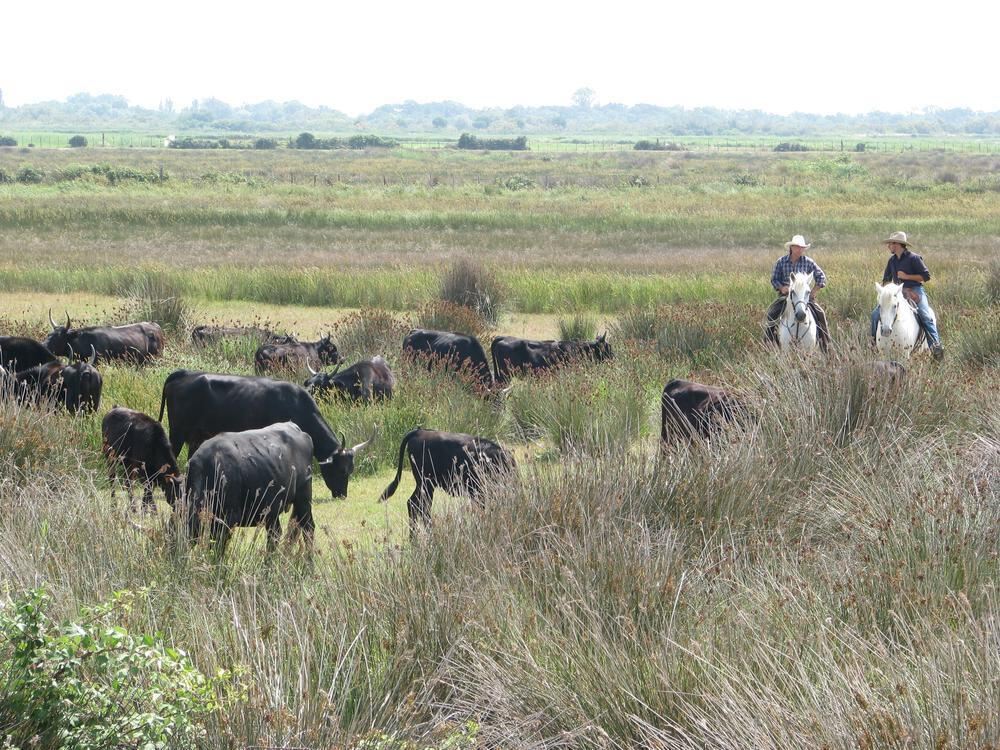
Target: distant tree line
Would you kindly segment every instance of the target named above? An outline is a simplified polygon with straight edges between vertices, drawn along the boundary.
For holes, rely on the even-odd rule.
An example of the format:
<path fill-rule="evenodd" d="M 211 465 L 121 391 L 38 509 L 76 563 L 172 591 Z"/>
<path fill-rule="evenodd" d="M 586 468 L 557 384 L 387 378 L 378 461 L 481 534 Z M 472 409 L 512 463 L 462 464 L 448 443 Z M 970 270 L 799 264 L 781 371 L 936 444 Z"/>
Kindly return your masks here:
<path fill-rule="evenodd" d="M 356 119 L 329 107 L 309 107 L 297 101 L 280 102 L 268 101 L 235 106 L 214 98 L 193 101 L 189 106 L 177 109 L 168 99 L 156 110 L 132 106 L 120 95 L 79 93 L 63 100 L 0 108 L 0 132 L 46 129 L 72 131 L 109 129 L 167 133 L 223 134 L 250 139 L 270 132 L 286 139 L 288 133 L 313 132 L 363 133 L 374 131 L 393 134 L 419 132 L 487 134 L 554 133 L 567 132 L 596 134 L 643 133 L 667 140 L 676 136 L 771 136 L 787 138 L 861 132 L 869 136 L 900 134 L 919 136 L 1000 136 L 1000 112 L 980 112 L 962 108 L 944 109 L 930 108 L 918 113 L 871 112 L 859 115 L 772 114 L 759 110 L 736 110 L 620 104 L 524 107 L 472 109 L 453 101 L 422 103 L 414 101 L 384 105 Z"/>

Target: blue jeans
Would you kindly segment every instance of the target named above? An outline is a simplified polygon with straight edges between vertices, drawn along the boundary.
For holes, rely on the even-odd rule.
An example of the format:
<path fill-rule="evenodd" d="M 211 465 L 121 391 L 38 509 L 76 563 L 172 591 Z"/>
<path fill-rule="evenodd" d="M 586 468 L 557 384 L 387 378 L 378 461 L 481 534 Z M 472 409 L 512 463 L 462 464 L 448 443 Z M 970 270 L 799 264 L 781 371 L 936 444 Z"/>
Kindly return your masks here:
<path fill-rule="evenodd" d="M 920 325 L 925 331 L 929 339 L 928 343 L 932 348 L 940 345 L 940 339 L 936 324 L 935 316 L 930 306 L 925 291 L 921 285 L 912 290 L 918 294 L 918 303 L 916 312 Z M 878 306 L 872 311 L 870 335 L 875 338 L 880 316 L 880 311 Z"/>

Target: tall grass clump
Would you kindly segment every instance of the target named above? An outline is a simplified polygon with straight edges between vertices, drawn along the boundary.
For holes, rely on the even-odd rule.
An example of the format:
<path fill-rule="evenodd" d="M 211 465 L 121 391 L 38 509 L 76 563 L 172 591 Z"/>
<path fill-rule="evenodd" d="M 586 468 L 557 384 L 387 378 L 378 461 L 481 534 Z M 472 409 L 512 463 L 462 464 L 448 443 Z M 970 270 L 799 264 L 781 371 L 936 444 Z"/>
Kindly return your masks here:
<path fill-rule="evenodd" d="M 492 327 L 474 310 L 465 306 L 445 301 L 429 302 L 418 311 L 414 317 L 415 326 L 423 328 L 460 333 L 481 337 L 486 335 Z"/>
<path fill-rule="evenodd" d="M 563 341 L 570 340 L 590 340 L 596 337 L 597 322 L 595 316 L 584 313 L 578 313 L 569 318 L 560 318 L 558 321 L 558 338 Z"/>
<path fill-rule="evenodd" d="M 190 307 L 180 286 L 167 275 L 150 271 L 136 276 L 119 288 L 119 295 L 126 299 L 117 315 L 124 323 L 147 321 L 158 323 L 166 332 L 179 333 L 186 330 L 190 313 Z"/>
<path fill-rule="evenodd" d="M 367 308 L 351 314 L 336 323 L 334 330 L 339 349 L 342 354 L 351 358 L 369 358 L 379 354 L 386 359 L 398 360 L 397 354 L 401 349 L 403 339 L 410 329 L 409 322 L 381 309 Z"/>
<path fill-rule="evenodd" d="M 439 297 L 443 301 L 462 306 L 474 311 L 488 326 L 495 326 L 499 321 L 506 299 L 506 291 L 496 270 L 468 258 L 462 258 L 451 265 L 442 275 Z"/>

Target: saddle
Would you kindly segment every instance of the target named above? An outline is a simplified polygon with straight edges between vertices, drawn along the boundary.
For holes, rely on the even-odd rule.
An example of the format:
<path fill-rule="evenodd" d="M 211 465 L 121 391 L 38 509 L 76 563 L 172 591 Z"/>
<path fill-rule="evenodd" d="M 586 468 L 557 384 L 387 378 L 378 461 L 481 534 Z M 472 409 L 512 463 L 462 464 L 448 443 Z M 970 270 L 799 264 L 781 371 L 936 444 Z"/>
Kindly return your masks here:
<path fill-rule="evenodd" d="M 920 297 L 913 289 L 904 288 L 902 291 L 903 296 L 910 304 L 911 308 L 916 310 L 918 306 Z"/>

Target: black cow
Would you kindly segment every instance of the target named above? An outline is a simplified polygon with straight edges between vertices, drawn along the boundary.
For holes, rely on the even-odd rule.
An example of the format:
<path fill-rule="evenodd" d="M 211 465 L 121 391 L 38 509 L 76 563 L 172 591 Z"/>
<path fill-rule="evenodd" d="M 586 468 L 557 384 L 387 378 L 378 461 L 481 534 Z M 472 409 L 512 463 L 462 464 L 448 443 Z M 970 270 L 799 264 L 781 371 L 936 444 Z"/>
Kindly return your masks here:
<path fill-rule="evenodd" d="M 497 383 L 507 383 L 512 375 L 525 372 L 533 372 L 550 368 L 575 360 L 588 359 L 595 362 L 613 359 L 614 355 L 606 339 L 606 333 L 591 341 L 570 340 L 566 341 L 547 340 L 543 341 L 530 340 L 509 336 L 499 336 L 494 338 L 491 344 L 491 353 Z"/>
<path fill-rule="evenodd" d="M 79 358 L 87 351 L 95 350 L 99 361 L 124 360 L 141 364 L 161 354 L 164 348 L 164 335 L 159 325 L 150 321 L 121 326 L 93 326 L 76 329 L 72 328 L 68 313 L 65 326 L 56 326 L 49 310 L 49 320 L 53 330 L 43 343 L 54 354 L 71 358 Z"/>
<path fill-rule="evenodd" d="M 188 464 L 184 495 L 189 533 L 193 539 L 199 535 L 203 519 L 209 523 L 209 536 L 217 542 L 219 555 L 223 554 L 232 529 L 236 527 L 264 525 L 267 531 L 267 550 L 272 552 L 281 536 L 280 514 L 291 507 L 289 540 L 296 538 L 300 531 L 304 533 L 307 545 L 311 547 L 315 526 L 312 514 L 312 459 L 314 448 L 312 439 L 293 422 L 282 422 L 261 428 L 237 432 L 224 432 L 204 442 L 193 454 Z"/>
<path fill-rule="evenodd" d="M 375 399 L 391 399 L 395 385 L 395 378 L 384 359 L 380 355 L 368 360 L 363 360 L 342 371 L 335 370 L 331 373 L 318 372 L 312 369 L 307 360 L 307 367 L 311 375 L 304 383 L 305 388 L 316 397 L 324 396 L 332 391 L 354 401 L 371 401 Z"/>
<path fill-rule="evenodd" d="M 428 359 L 428 367 L 436 359 L 443 361 L 447 367 L 462 370 L 468 370 L 478 384 L 483 388 L 489 390 L 494 386 L 494 378 L 483 347 L 476 337 L 464 334 L 423 329 L 412 329 L 405 337 L 403 343 L 403 353 L 421 355 Z"/>
<path fill-rule="evenodd" d="M 661 441 L 668 442 L 675 437 L 681 436 L 690 438 L 695 436 L 708 437 L 713 429 L 723 422 L 731 422 L 745 411 L 737 398 L 725 389 L 686 380 L 675 379 L 669 382 L 664 388 L 661 401 Z"/>
<path fill-rule="evenodd" d="M 277 370 L 296 370 L 301 368 L 308 359 L 317 360 L 322 364 L 338 364 L 341 359 L 336 345 L 329 334 L 314 342 L 301 342 L 293 340 L 280 343 L 271 343 L 260 346 L 255 353 L 254 358 L 256 372 L 260 374 Z"/>
<path fill-rule="evenodd" d="M 421 521 L 429 527 L 432 501 L 435 487 L 439 487 L 453 495 L 467 496 L 482 507 L 488 481 L 498 474 L 513 471 L 516 465 L 512 454 L 494 442 L 482 437 L 417 428 L 404 435 L 401 442 L 396 476 L 380 497 L 380 502 L 384 502 L 395 493 L 401 477 L 404 453 L 408 450 L 411 470 L 416 486 L 407 503 L 411 538 L 416 532 L 417 522 Z"/>
<path fill-rule="evenodd" d="M 94 365 L 97 353 L 93 353 L 89 361 L 64 365 L 59 362 L 45 363 L 14 374 L 14 387 L 19 398 L 37 403 L 47 399 L 65 407 L 69 413 L 75 414 L 79 411 L 96 411 L 99 406 L 103 382 L 102 377 Z"/>
<path fill-rule="evenodd" d="M 173 507 L 181 493 L 181 475 L 173 452 L 162 425 L 147 414 L 116 405 L 102 420 L 102 450 L 107 464 L 109 481 L 112 485 L 112 496 L 114 496 L 115 479 L 119 468 L 124 470 L 127 493 L 131 503 L 133 482 L 139 480 L 143 487 L 143 507 L 151 509 L 155 507 L 153 499 L 153 485 L 159 486 L 164 492 L 167 502 Z"/>
<path fill-rule="evenodd" d="M 260 345 L 266 344 L 295 343 L 295 338 L 288 335 L 277 334 L 265 328 L 257 327 L 240 327 L 201 325 L 193 329 L 191 335 L 193 345 L 200 346 L 217 345 L 225 339 L 243 339 L 255 341 Z"/>
<path fill-rule="evenodd" d="M 192 456 L 204 441 L 222 432 L 235 432 L 263 427 L 285 421 L 292 421 L 311 437 L 323 478 L 334 497 L 346 497 L 350 475 L 354 469 L 355 455 L 369 444 L 370 439 L 349 449 L 335 435 L 323 418 L 311 396 L 299 385 L 267 378 L 224 375 L 177 369 L 169 375 L 164 383 L 159 418 L 162 423 L 165 408 L 169 419 L 169 439 L 175 455 L 179 457 L 184 445 L 189 444 L 188 456 Z"/>
<path fill-rule="evenodd" d="M 41 343 L 31 338 L 15 336 L 0 336 L 0 364 L 9 372 L 28 369 L 39 365 L 58 361 L 58 358 Z"/>

